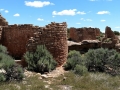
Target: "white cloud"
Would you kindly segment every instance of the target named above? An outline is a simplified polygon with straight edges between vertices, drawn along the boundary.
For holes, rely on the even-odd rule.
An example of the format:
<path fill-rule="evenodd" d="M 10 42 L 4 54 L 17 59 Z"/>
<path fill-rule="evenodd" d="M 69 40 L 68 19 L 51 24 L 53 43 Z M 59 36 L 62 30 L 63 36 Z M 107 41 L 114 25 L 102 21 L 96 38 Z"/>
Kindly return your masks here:
<path fill-rule="evenodd" d="M 6 10 L 5 9 L 5 13 L 8 13 L 10 11 Z"/>
<path fill-rule="evenodd" d="M 107 20 L 100 20 L 101 22 L 105 22 Z"/>
<path fill-rule="evenodd" d="M 36 20 L 40 21 L 44 21 L 44 19 L 39 18 Z"/>
<path fill-rule="evenodd" d="M 3 11 L 5 9 L 0 9 L 0 11 Z"/>
<path fill-rule="evenodd" d="M 17 13 L 12 16 L 18 17 L 21 15 Z"/>
<path fill-rule="evenodd" d="M 54 3 L 50 3 L 50 5 L 56 5 Z"/>
<path fill-rule="evenodd" d="M 82 24 L 80 23 L 75 23 L 78 24 Z"/>
<path fill-rule="evenodd" d="M 93 28 L 95 27 L 92 26 L 88 26 L 89 29 L 90 27 Z"/>
<path fill-rule="evenodd" d="M 40 1 L 35 1 L 31 2 L 29 1 L 25 1 L 25 5 L 28 6 L 39 8 L 49 5 L 54 5 L 54 4 L 48 1 L 42 1 L 44 2 Z"/>
<path fill-rule="evenodd" d="M 71 9 L 69 10 L 64 10 L 59 12 L 53 11 L 52 14 L 55 15 L 69 15 L 74 16 L 75 15 L 77 10 L 75 9 Z"/>
<path fill-rule="evenodd" d="M 84 20 L 84 18 L 79 19 L 82 20 Z"/>
<path fill-rule="evenodd" d="M 62 15 L 60 16 L 65 15 L 69 15 L 73 16 L 77 14 L 84 15 L 82 14 L 86 14 L 84 11 L 80 12 L 79 10 L 77 13 L 77 9 L 71 9 L 67 10 L 63 10 L 59 12 L 55 11 L 52 12 L 52 15 Z"/>
<path fill-rule="evenodd" d="M 77 14 L 83 15 L 86 14 L 83 10 L 83 12 L 78 11 Z"/>
<path fill-rule="evenodd" d="M 94 21 L 91 19 L 86 19 L 82 18 L 79 20 L 86 21 Z"/>
<path fill-rule="evenodd" d="M 109 1 L 114 1 L 112 0 L 106 0 Z"/>
<path fill-rule="evenodd" d="M 110 12 L 108 11 L 101 11 L 97 12 L 97 14 L 110 14 Z"/>
<path fill-rule="evenodd" d="M 88 0 L 91 1 L 99 1 L 97 0 Z"/>
<path fill-rule="evenodd" d="M 116 26 L 118 27 L 114 27 L 116 28 L 120 28 L 120 26 Z"/>
<path fill-rule="evenodd" d="M 51 16 L 54 18 L 56 16 Z"/>
<path fill-rule="evenodd" d="M 92 21 L 92 19 L 86 19 L 86 21 Z"/>

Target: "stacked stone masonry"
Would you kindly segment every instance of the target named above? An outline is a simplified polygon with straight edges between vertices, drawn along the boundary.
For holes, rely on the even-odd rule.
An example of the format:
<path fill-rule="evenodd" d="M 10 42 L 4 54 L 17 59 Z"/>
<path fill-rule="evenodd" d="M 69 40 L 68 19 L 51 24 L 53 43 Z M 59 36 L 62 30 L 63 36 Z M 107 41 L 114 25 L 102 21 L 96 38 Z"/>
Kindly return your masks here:
<path fill-rule="evenodd" d="M 38 32 L 36 32 L 34 37 L 32 37 L 29 39 L 27 47 L 28 51 L 34 51 L 36 49 L 37 45 L 45 45 L 50 52 L 53 56 L 56 61 L 58 62 L 58 66 L 60 66 L 66 61 L 68 52 L 67 37 L 67 24 L 65 22 L 61 23 L 57 23 L 51 22 L 52 23 L 45 26 L 47 27 L 40 28 L 39 27 Z"/>
<path fill-rule="evenodd" d="M 8 23 L 5 18 L 4 19 L 0 13 L 0 26 L 7 26 L 8 24 Z"/>
<path fill-rule="evenodd" d="M 91 28 L 70 28 L 70 37 L 73 41 L 77 42 L 81 42 L 83 40 L 96 40 L 96 36 L 99 36 L 100 34 L 100 29 L 98 28 L 93 28 L 89 27 Z"/>
<path fill-rule="evenodd" d="M 32 24 L 14 25 L 8 25 L 8 23 L 5 18 L 2 17 L 0 13 L 0 44 L 6 46 L 10 55 L 16 58 L 21 58 L 27 50 L 31 52 L 34 52 L 36 49 L 37 45 L 45 45 L 50 52 L 53 56 L 54 59 L 58 62 L 58 66 L 61 66 L 67 60 L 68 48 L 69 46 L 69 50 L 79 50 L 77 51 L 87 50 L 90 48 L 97 48 L 101 47 L 108 48 L 114 48 L 118 50 L 120 53 L 120 45 L 118 37 L 114 34 L 110 27 L 107 26 L 105 30 L 105 38 L 102 39 L 102 41 L 96 42 L 88 42 L 96 40 L 96 36 L 100 36 L 100 29 L 98 28 L 76 28 L 70 28 L 70 36 L 71 40 L 75 41 L 76 43 L 79 42 L 82 44 L 78 45 L 74 45 L 74 44 L 70 46 L 67 43 L 67 26 L 66 22 L 60 23 L 51 22 L 51 24 L 49 24 L 44 27 L 33 26 Z M 113 43 L 104 43 L 104 40 L 108 39 L 106 38 L 111 38 L 112 42 Z M 26 63 L 24 62 L 19 62 L 23 65 Z M 86 42 L 88 43 L 85 43 Z"/>
<path fill-rule="evenodd" d="M 33 26 L 30 24 L 18 25 L 14 24 L 16 25 L 9 25 L 5 27 L 2 28 L 2 32 L 1 41 L 2 45 L 6 46 L 10 55 L 16 58 L 19 58 L 23 56 L 23 55 L 26 51 L 26 45 L 29 39 L 29 38 L 33 36 L 37 29 L 38 28 Z"/>
<path fill-rule="evenodd" d="M 110 27 L 106 26 L 105 31 L 105 38 L 113 38 L 114 39 L 115 38 L 115 34 L 114 33 L 111 29 Z"/>
<path fill-rule="evenodd" d="M 119 39 L 118 38 L 111 29 L 110 27 L 106 26 L 105 31 L 105 36 L 102 40 L 102 47 L 109 48 L 114 48 L 116 44 L 120 43 L 119 42 Z M 108 37 L 109 38 L 111 39 L 111 43 L 104 43 L 105 39 L 106 41 Z"/>

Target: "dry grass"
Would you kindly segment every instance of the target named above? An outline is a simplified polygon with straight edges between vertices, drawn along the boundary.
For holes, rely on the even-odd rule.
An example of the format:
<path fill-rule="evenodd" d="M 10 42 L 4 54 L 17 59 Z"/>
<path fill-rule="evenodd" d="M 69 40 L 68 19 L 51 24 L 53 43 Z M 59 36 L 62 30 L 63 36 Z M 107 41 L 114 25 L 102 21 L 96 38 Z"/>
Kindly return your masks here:
<path fill-rule="evenodd" d="M 64 76 L 62 75 L 58 77 L 54 78 L 43 79 L 39 79 L 39 77 L 38 76 L 34 76 L 27 78 L 21 82 L 13 82 L 7 83 L 9 82 L 0 83 L 0 88 L 3 90 L 120 90 L 120 76 L 114 76 L 114 77 L 107 74 L 101 73 L 90 73 L 84 76 L 80 76 L 76 75 L 75 74 L 71 72 L 68 72 L 64 74 Z M 47 87 L 49 88 L 44 88 Z"/>
<path fill-rule="evenodd" d="M 120 88 L 120 76 L 116 76 L 114 77 L 107 74 L 101 73 L 89 73 L 88 75 L 82 76 L 78 76 L 71 72 L 65 74 L 66 80 L 62 79 L 64 78 L 62 77 L 55 78 L 62 81 L 56 82 L 55 81 L 54 86 L 61 85 L 67 85 L 72 86 L 72 90 L 119 90 Z"/>

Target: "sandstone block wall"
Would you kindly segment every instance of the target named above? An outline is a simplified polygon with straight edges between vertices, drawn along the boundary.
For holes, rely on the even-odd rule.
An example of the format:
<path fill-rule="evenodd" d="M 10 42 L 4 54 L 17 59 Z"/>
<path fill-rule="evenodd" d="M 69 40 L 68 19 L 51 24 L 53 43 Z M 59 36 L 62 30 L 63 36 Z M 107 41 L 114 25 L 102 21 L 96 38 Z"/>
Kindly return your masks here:
<path fill-rule="evenodd" d="M 32 51 L 31 52 L 35 50 L 37 45 L 45 45 L 50 52 L 53 56 L 54 59 L 58 62 L 58 66 L 60 66 L 66 61 L 68 52 L 67 37 L 67 24 L 65 22 L 61 23 L 56 23 L 52 22 L 51 24 L 46 25 L 46 27 L 40 28 L 39 27 L 38 32 L 36 32 L 34 37 L 31 37 L 31 39 L 29 39 L 27 47 L 28 51 Z"/>
<path fill-rule="evenodd" d="M 105 38 L 115 38 L 115 34 L 113 32 L 110 27 L 106 26 L 105 31 Z"/>
<path fill-rule="evenodd" d="M 2 31 L 2 27 L 0 25 L 0 43 L 1 45 L 1 41 Z"/>
<path fill-rule="evenodd" d="M 83 40 L 96 40 L 96 36 L 99 36 L 100 34 L 100 29 L 96 28 L 70 28 L 70 37 L 73 41 L 80 42 Z"/>
<path fill-rule="evenodd" d="M 0 26 L 7 26 L 8 24 L 8 23 L 5 18 L 4 19 L 0 13 Z"/>
<path fill-rule="evenodd" d="M 26 51 L 26 47 L 27 41 L 28 41 L 30 37 L 32 37 L 37 29 L 37 28 L 29 24 L 26 24 L 22 25 L 9 25 L 5 27 L 2 28 L 2 32 L 1 41 L 2 45 L 6 46 L 10 55 L 16 58 L 19 58 L 23 56 L 23 55 Z"/>
<path fill-rule="evenodd" d="M 115 35 L 113 31 L 112 31 L 110 27 L 106 26 L 105 31 L 105 36 L 102 40 L 103 43 L 107 38 L 111 38 L 112 43 L 111 44 L 115 46 L 115 44 L 118 44 L 119 42 L 118 36 Z"/>
<path fill-rule="evenodd" d="M 98 28 L 94 28 L 95 30 L 95 34 L 96 36 L 100 36 L 100 29 Z"/>

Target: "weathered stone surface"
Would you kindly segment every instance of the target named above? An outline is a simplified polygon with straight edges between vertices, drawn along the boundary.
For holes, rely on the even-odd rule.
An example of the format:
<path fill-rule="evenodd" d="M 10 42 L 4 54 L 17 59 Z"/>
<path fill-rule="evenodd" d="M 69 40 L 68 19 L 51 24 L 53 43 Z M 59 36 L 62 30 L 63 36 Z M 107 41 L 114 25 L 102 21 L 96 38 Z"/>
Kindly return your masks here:
<path fill-rule="evenodd" d="M 9 25 L 5 27 L 2 28 L 2 32 L 1 41 L 2 45 L 6 46 L 10 55 L 16 58 L 22 57 L 23 55 L 26 51 L 26 46 L 27 42 L 29 39 L 29 38 L 33 36 L 37 28 L 33 26 L 28 24 L 28 25 L 26 24 L 22 25 L 18 25 L 14 24 L 16 25 Z"/>
<path fill-rule="evenodd" d="M 36 49 L 37 45 L 45 45 L 50 53 L 52 54 L 54 59 L 57 61 L 58 65 L 59 66 L 60 66 L 66 61 L 68 52 L 67 37 L 67 24 L 65 22 L 61 23 L 56 23 L 52 22 L 51 24 L 47 25 L 46 26 L 46 27 L 39 28 L 38 32 L 35 33 L 34 37 L 30 38 L 28 42 L 27 49 L 27 50 L 32 52 Z"/>
<path fill-rule="evenodd" d="M 67 41 L 67 26 L 66 22 L 60 23 L 56 23 L 52 22 L 52 23 L 47 25 L 44 27 L 34 26 L 30 24 L 16 25 L 17 24 L 12 25 L 8 25 L 7 21 L 5 24 L 5 19 L 0 16 L 0 24 L 2 27 L 2 28 L 0 27 L 0 43 L 5 46 L 6 46 L 10 55 L 17 59 L 17 58 L 19 59 L 23 56 L 27 49 L 29 51 L 33 51 L 35 50 L 37 45 L 42 45 L 44 44 L 53 56 L 53 57 L 58 63 L 58 65 L 61 65 L 66 61 L 67 57 L 68 50 Z M 22 62 L 18 62 L 16 63 L 24 64 L 24 60 L 20 61 Z"/>
<path fill-rule="evenodd" d="M 106 26 L 105 31 L 105 38 L 115 38 L 115 34 L 113 32 L 110 27 Z"/>
<path fill-rule="evenodd" d="M 4 19 L 0 13 L 0 26 L 7 26 L 8 24 L 8 23 L 5 18 Z"/>
<path fill-rule="evenodd" d="M 68 41 L 68 51 L 74 50 L 79 51 L 82 53 L 86 52 L 90 49 L 96 48 L 100 48 L 101 46 L 101 42 L 97 40 L 84 40 L 81 42 L 77 43 L 72 41 Z"/>
<path fill-rule="evenodd" d="M 95 34 L 96 36 L 100 36 L 100 29 L 99 28 L 95 28 Z"/>
<path fill-rule="evenodd" d="M 114 32 L 111 30 L 111 28 L 107 26 L 106 26 L 106 28 L 105 28 L 105 38 L 102 39 L 102 47 L 105 47 L 105 48 L 115 48 L 115 44 L 118 44 L 119 43 L 119 40 L 117 36 L 114 34 Z M 109 38 L 111 39 L 111 41 L 107 43 L 104 43 L 105 40 L 107 40 Z M 111 42 L 111 43 L 110 43 Z"/>
<path fill-rule="evenodd" d="M 100 30 L 97 28 L 93 28 L 89 27 L 91 28 L 70 28 L 70 37 L 73 41 L 80 42 L 83 40 L 96 40 L 96 36 L 99 36 L 100 34 Z"/>

